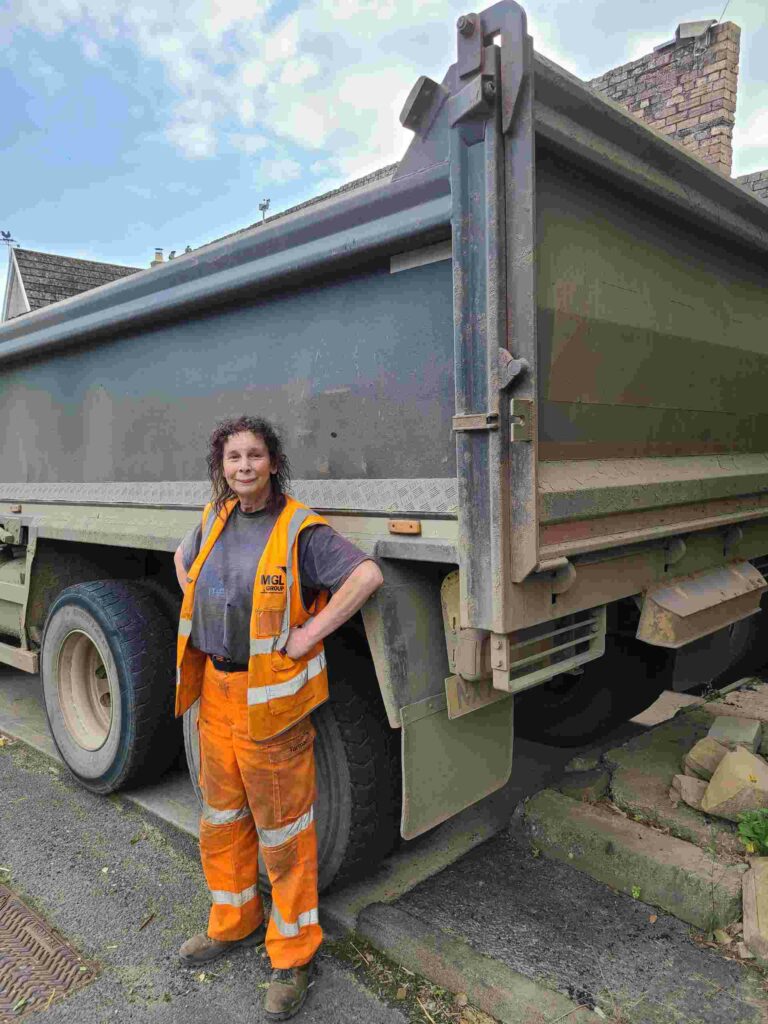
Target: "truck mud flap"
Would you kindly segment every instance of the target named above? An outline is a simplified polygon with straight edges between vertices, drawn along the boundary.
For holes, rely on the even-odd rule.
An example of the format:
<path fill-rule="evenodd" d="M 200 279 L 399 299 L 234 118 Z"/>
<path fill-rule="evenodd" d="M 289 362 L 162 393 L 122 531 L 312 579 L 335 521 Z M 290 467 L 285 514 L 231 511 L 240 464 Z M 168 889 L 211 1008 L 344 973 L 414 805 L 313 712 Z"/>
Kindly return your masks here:
<path fill-rule="evenodd" d="M 445 694 L 440 694 L 402 708 L 402 744 L 403 790 L 401 833 L 405 839 L 412 839 L 502 787 L 509 780 L 512 764 L 514 699 L 510 696 L 459 718 L 449 719 Z"/>

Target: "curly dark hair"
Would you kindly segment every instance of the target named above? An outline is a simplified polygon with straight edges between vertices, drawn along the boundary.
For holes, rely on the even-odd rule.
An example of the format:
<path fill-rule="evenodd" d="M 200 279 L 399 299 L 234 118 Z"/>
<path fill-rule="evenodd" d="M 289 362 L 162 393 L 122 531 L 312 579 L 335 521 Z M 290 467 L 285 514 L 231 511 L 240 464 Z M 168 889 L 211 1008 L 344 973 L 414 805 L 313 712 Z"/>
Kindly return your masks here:
<path fill-rule="evenodd" d="M 285 494 L 290 481 L 290 466 L 280 435 L 273 425 L 263 418 L 244 415 L 218 422 L 210 438 L 207 459 L 208 472 L 212 487 L 212 500 L 216 515 L 220 514 L 226 501 L 235 496 L 227 484 L 223 470 L 223 453 L 225 442 L 232 436 L 239 433 L 250 432 L 262 438 L 268 450 L 272 464 L 276 469 L 276 473 L 271 476 L 271 492 L 266 507 L 267 512 L 272 513 L 280 512 L 285 503 Z"/>

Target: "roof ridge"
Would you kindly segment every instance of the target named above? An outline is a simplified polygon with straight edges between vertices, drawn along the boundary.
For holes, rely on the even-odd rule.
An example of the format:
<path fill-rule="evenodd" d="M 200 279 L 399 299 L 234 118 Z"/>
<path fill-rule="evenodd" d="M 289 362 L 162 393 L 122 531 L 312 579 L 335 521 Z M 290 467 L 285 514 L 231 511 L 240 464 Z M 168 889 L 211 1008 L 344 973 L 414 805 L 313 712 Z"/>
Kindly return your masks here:
<path fill-rule="evenodd" d="M 272 222 L 328 199 L 390 175 L 399 167 L 399 161 L 368 173 L 321 194 L 310 198 L 267 217 L 263 221 L 259 220 L 203 244 L 192 251 L 197 251 L 208 246 L 239 235 L 265 224 Z"/>
<path fill-rule="evenodd" d="M 14 252 L 19 253 L 28 253 L 32 255 L 45 257 L 52 260 L 69 262 L 83 265 L 90 265 L 101 268 L 109 268 L 133 270 L 141 270 L 146 268 L 129 265 L 110 263 L 104 261 L 87 259 L 29 249 L 22 246 L 14 246 Z"/>

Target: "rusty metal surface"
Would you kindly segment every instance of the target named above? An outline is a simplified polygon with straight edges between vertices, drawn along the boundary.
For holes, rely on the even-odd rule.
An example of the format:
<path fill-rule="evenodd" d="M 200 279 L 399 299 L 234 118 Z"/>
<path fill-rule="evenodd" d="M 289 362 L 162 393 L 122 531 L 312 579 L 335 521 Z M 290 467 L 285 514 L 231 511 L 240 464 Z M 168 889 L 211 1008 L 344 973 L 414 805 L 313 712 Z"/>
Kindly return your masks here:
<path fill-rule="evenodd" d="M 503 699 L 509 699 L 510 695 L 495 689 L 491 678 L 482 679 L 474 681 L 468 681 L 459 675 L 451 675 L 446 678 L 445 682 L 448 718 L 453 719 L 462 717 L 488 705 Z"/>
<path fill-rule="evenodd" d="M 768 492 L 768 452 L 670 458 L 636 458 L 546 462 L 538 468 L 543 522 L 551 523 L 675 505 L 685 505 L 735 496 Z"/>
<path fill-rule="evenodd" d="M 46 922 L 6 886 L 0 884 L 0 1024 L 9 1024 L 32 1012 L 47 1009 L 56 1001 L 93 981 L 96 975 L 95 969 L 81 958 L 77 951 L 48 926 Z"/>
<path fill-rule="evenodd" d="M 704 162 L 690 155 L 681 145 L 650 129 L 618 105 L 602 98 L 585 83 L 547 58 L 537 53 L 535 67 L 535 111 L 537 136 L 573 158 L 592 167 L 608 180 L 615 179 L 635 198 L 645 195 L 682 215 L 688 222 L 713 229 L 722 240 L 768 253 L 768 206 Z"/>
<path fill-rule="evenodd" d="M 627 191 L 622 193 L 603 178 L 544 151 L 537 154 L 538 266 L 539 405 L 541 458 L 561 461 L 652 456 L 672 457 L 768 451 L 768 417 L 760 384 L 768 370 L 768 354 L 764 326 L 768 311 L 764 259 L 727 246 L 698 226 L 670 217 L 669 212 Z"/>
<path fill-rule="evenodd" d="M 459 544 L 461 571 L 461 625 L 470 628 L 504 630 L 510 627 L 512 581 L 524 578 L 537 562 L 535 419 L 527 441 L 511 445 L 510 391 L 519 399 L 532 399 L 535 390 L 534 171 L 531 68 L 533 47 L 527 34 L 525 14 L 516 3 L 501 3 L 486 11 L 461 17 L 457 26 L 457 80 L 446 110 L 449 118 L 453 248 L 456 410 L 455 425 L 459 492 Z"/>
<path fill-rule="evenodd" d="M 656 588 L 648 594 L 658 606 L 678 616 L 687 617 L 720 604 L 726 601 L 752 592 L 765 590 L 768 585 L 760 572 L 749 562 L 731 563 L 730 565 L 685 579 L 679 579 L 668 585 Z"/>
<path fill-rule="evenodd" d="M 683 506 L 630 513 L 545 527 L 542 532 L 542 559 L 549 560 L 560 557 L 574 557 L 612 551 L 634 545 L 661 543 L 667 545 L 679 545 L 683 535 L 715 530 L 722 531 L 723 541 L 721 545 L 723 557 L 727 554 L 726 533 L 736 525 L 743 530 L 749 523 L 759 527 L 768 521 L 768 499 L 763 494 L 741 498 L 690 506 Z M 752 552 L 763 554 L 762 549 Z"/>
<path fill-rule="evenodd" d="M 760 609 L 760 592 L 738 596 L 685 618 L 676 616 L 657 605 L 652 599 L 646 598 L 637 634 L 637 638 L 652 645 L 672 649 L 684 648 L 688 644 L 721 630 L 726 627 L 758 613 Z"/>
<path fill-rule="evenodd" d="M 637 638 L 655 646 L 676 649 L 757 613 L 760 609 L 760 600 L 768 585 L 761 572 L 748 561 L 731 564 L 677 579 L 670 583 L 649 589 L 644 596 L 637 632 Z"/>

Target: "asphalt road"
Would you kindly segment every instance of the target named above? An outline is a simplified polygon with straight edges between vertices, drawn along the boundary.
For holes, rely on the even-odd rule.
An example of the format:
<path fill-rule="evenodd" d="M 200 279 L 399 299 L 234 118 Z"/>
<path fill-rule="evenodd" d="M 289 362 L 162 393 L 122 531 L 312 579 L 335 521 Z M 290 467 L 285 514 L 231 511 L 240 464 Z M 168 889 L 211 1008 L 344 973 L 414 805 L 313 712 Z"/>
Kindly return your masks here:
<path fill-rule="evenodd" d="M 53 1003 L 42 1019 L 49 1023 L 106 1024 L 111 1021 L 162 1024 L 246 1024 L 265 1020 L 260 1008 L 270 968 L 262 950 L 240 950 L 202 972 L 180 966 L 176 951 L 183 940 L 206 924 L 208 901 L 195 840 L 118 798 L 91 796 L 45 756 L 17 741 L 0 746 L 0 864 L 5 870 L 0 878 L 100 970 L 95 982 L 69 997 Z M 407 1018 L 363 988 L 351 970 L 322 952 L 318 978 L 302 1016 L 302 1021 L 347 1024 L 404 1024 Z"/>

